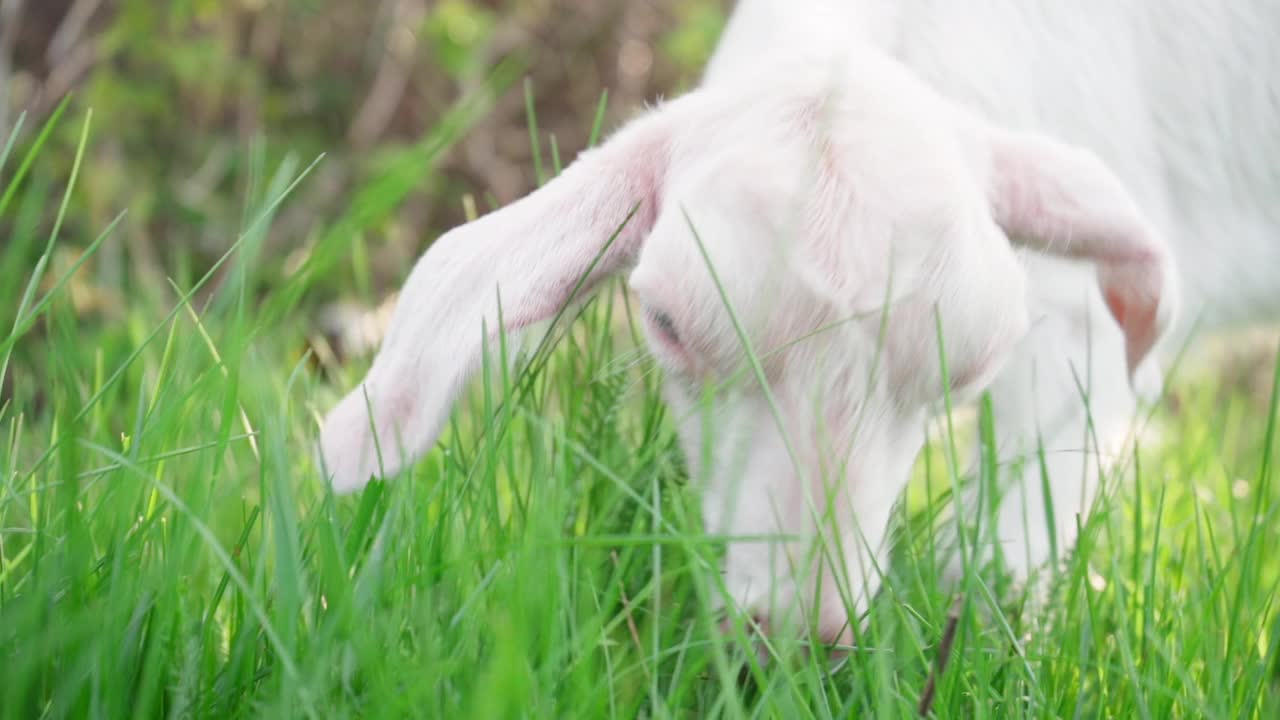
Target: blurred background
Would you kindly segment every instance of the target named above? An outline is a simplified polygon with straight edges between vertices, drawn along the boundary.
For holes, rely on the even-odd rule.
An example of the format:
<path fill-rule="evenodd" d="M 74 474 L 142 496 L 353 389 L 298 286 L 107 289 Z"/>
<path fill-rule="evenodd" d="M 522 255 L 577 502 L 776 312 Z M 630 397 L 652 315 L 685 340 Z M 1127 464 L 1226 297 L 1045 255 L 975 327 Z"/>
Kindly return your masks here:
<path fill-rule="evenodd" d="M 597 129 L 607 133 L 654 100 L 679 93 L 696 84 L 727 18 L 733 0 L 0 0 L 0 151 L 11 136 L 15 143 L 0 174 L 0 251 L 0 327 L 12 327 L 25 286 L 60 216 L 62 221 L 40 291 L 67 275 L 101 234 L 102 242 L 55 297 L 69 300 L 77 332 L 101 346 L 111 338 L 131 349 L 141 329 L 170 311 L 182 289 L 197 287 L 197 307 L 206 308 L 236 271 L 259 328 L 298 324 L 323 369 L 374 349 L 396 288 L 417 256 L 441 233 L 469 217 L 522 196 L 581 151 Z M 15 376 L 23 376 L 37 401 L 46 375 L 41 323 L 31 330 L 36 342 L 19 346 L 0 387 L 0 404 L 14 398 Z M 1246 361 L 1240 371 L 1251 387 L 1268 387 L 1271 363 Z M 84 153 L 64 212 L 61 207 L 83 138 Z M 240 240 L 232 261 L 218 264 Z M 211 282 L 198 281 L 216 266 Z"/>
<path fill-rule="evenodd" d="M 0 215 L 0 245 L 19 243 L 34 264 L 54 221 L 89 111 L 93 116 L 80 174 L 65 217 L 51 276 L 56 277 L 126 207 L 129 213 L 70 286 L 77 313 L 107 317 L 120 314 L 120 288 L 161 299 L 174 296 L 171 277 L 197 277 L 234 245 L 279 167 L 299 170 L 324 157 L 281 205 L 255 251 L 254 280 L 265 288 L 279 285 L 323 244 L 333 271 L 318 272 L 305 284 L 309 317 L 333 324 L 333 302 L 373 306 L 406 274 L 409 264 L 437 235 L 468 216 L 522 196 L 586 145 L 596 124 L 609 131 L 648 102 L 694 85 L 725 21 L 729 0 L 0 0 L 0 143 L 18 126 L 16 159 L 68 96 L 70 100 L 29 173 L 23 208 Z"/>

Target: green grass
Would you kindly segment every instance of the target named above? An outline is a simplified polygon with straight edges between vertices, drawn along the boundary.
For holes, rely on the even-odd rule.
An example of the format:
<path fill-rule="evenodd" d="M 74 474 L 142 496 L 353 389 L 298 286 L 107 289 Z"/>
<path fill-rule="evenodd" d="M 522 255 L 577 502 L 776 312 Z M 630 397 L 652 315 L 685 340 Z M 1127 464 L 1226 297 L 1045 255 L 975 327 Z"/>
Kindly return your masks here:
<path fill-rule="evenodd" d="M 931 710 L 945 717 L 1280 717 L 1280 625 L 1274 605 L 1280 574 L 1280 489 L 1272 476 L 1276 402 L 1196 377 L 1175 382 L 1180 408 L 1156 413 L 1166 441 L 1140 452 L 1137 476 L 1089 519 L 1078 551 L 1035 608 L 1011 588 L 974 574 L 957 589 L 939 586 L 922 503 L 909 502 L 899 546 L 855 652 L 835 671 L 817 654 L 783 642 L 762 666 L 740 632 L 724 635 L 712 610 L 722 540 L 700 534 L 697 491 L 688 484 L 652 366 L 635 353 L 635 329 L 612 323 L 623 296 L 607 292 L 563 326 L 557 343 L 519 370 L 491 369 L 460 409 L 438 447 L 403 478 L 337 499 L 320 484 L 311 451 L 320 415 L 359 379 L 362 367 L 322 368 L 306 352 L 306 305 L 317 287 L 357 283 L 344 260 L 365 213 L 395 205 L 413 178 L 395 175 L 369 188 L 314 246 L 301 271 L 275 286 L 257 278 L 256 248 L 293 183 L 306 181 L 303 162 L 257 171 L 240 240 L 215 274 L 176 269 L 168 297 L 121 291 L 129 302 L 116 318 L 94 320 L 77 313 L 69 297 L 74 277 L 49 270 L 59 243 L 93 251 L 96 235 L 36 234 L 42 209 L 67 207 L 49 187 L 23 182 L 24 157 L 38 163 L 42 138 L 0 155 L 0 220 L 13 230 L 0 249 L 0 374 L 8 374 L 13 393 L 0 403 L 0 712 L 5 717 L 512 717 L 914 717 L 950 624 L 955 638 Z M 952 487 L 952 471 L 937 448 L 920 465 L 914 498 Z M 84 117 L 77 158 L 92 136 Z"/>

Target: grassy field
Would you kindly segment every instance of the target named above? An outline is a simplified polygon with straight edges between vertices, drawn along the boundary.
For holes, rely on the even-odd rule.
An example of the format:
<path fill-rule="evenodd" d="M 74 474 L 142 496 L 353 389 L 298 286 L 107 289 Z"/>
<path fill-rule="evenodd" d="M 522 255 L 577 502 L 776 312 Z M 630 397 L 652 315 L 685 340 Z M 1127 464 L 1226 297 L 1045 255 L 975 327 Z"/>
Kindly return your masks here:
<path fill-rule="evenodd" d="M 740 634 L 723 635 L 712 612 L 719 546 L 699 533 L 696 490 L 687 483 L 652 365 L 634 351 L 634 330 L 614 324 L 620 295 L 606 293 L 559 333 L 553 349 L 476 387 L 437 449 L 407 475 L 350 498 L 334 498 L 320 484 L 311 451 L 320 415 L 361 377 L 361 361 L 340 368 L 307 350 L 309 292 L 361 272 L 351 230 L 362 212 L 398 203 L 408 182 L 394 169 L 362 190 L 349 211 L 307 248 L 283 279 L 263 282 L 256 256 L 293 184 L 308 182 L 306 161 L 251 166 L 239 241 L 211 271 L 197 274 L 178 259 L 168 294 L 79 284 L 74 262 L 92 264 L 107 227 L 47 228 L 35 221 L 75 194 L 81 155 L 61 188 L 24 182 L 26 168 L 42 161 L 40 138 L 30 129 L 0 155 L 0 219 L 14 230 L 0 245 L 0 692 L 3 717 L 887 717 L 916 716 L 927 684 L 937 683 L 929 712 L 940 717 L 1280 717 L 1280 623 L 1274 603 L 1280 578 L 1280 487 L 1273 476 L 1275 402 L 1269 392 L 1209 377 L 1176 378 L 1172 401 L 1155 414 L 1164 442 L 1141 450 L 1136 475 L 1086 525 L 1079 553 L 1053 580 L 1043 605 L 1027 605 L 1016 590 L 978 574 L 952 589 L 937 583 L 923 498 L 951 486 L 953 470 L 937 451 L 921 464 L 885 583 L 850 659 L 832 671 L 822 655 L 782 644 L 763 666 Z M 88 309 L 93 292 L 124 298 L 119 309 L 94 317 Z M 92 144 L 92 117 L 70 113 L 58 121 Z M 955 636 L 943 671 L 935 671 L 949 624 Z"/>

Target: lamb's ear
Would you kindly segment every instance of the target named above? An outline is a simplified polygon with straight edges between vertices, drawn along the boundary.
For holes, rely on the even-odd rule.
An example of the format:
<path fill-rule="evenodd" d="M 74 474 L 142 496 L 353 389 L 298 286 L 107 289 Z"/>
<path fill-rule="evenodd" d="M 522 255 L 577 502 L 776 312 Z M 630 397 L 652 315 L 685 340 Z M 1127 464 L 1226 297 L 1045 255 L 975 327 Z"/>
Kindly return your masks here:
<path fill-rule="evenodd" d="M 514 204 L 451 231 L 434 243 L 416 264 L 402 290 L 384 342 L 365 380 L 335 407 L 324 420 L 319 443 L 324 469 L 337 492 L 361 489 L 373 475 L 392 475 L 431 448 L 459 395 L 481 364 L 484 328 L 497 337 L 500 297 L 504 329 L 509 333 L 554 316 L 564 304 L 581 299 L 605 276 L 625 266 L 635 255 L 658 214 L 673 147 L 673 130 L 684 122 L 679 100 L 634 120 L 597 149 L 585 153 L 560 176 Z"/>
<path fill-rule="evenodd" d="M 988 190 L 993 216 L 1010 240 L 1057 255 L 1094 261 L 1102 296 L 1126 336 L 1127 363 L 1131 376 L 1171 323 L 1177 305 L 1176 270 L 1168 248 L 1118 178 L 1094 153 L 1038 135 L 991 129 L 988 134 L 991 160 Z"/>

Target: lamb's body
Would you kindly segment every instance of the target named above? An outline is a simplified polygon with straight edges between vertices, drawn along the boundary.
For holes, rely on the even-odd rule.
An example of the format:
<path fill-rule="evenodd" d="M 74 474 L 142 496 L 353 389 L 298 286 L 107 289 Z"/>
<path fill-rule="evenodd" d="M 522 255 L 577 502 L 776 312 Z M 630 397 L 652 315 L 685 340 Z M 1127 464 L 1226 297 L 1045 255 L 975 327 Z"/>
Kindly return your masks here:
<path fill-rule="evenodd" d="M 1273 316 L 1280 303 L 1280 86 L 1280 4 L 1268 0 L 1210 3 L 1193 0 L 965 0 L 959 3 L 924 0 L 742 0 L 705 75 L 707 85 L 752 73 L 752 66 L 801 47 L 808 53 L 824 47 L 837 56 L 852 43 L 870 44 L 900 60 L 941 93 L 1008 127 L 1038 130 L 1094 150 L 1118 174 L 1173 247 L 1180 267 L 1185 304 L 1180 326 L 1184 331 L 1197 319 L 1212 324 Z M 1185 339 L 1174 333 L 1166 349 Z"/>
<path fill-rule="evenodd" d="M 1276 317 L 1280 288 L 1280 4 L 1267 0 L 1212 4 L 1185 0 L 848 0 L 742 0 L 700 89 L 642 115 L 537 192 L 438 239 L 409 276 L 382 349 L 364 382 L 327 416 L 320 444 L 334 487 L 356 490 L 373 474 L 395 473 L 432 446 L 458 394 L 480 365 L 484 328 L 514 331 L 546 318 L 608 274 L 631 268 L 630 288 L 645 309 L 650 345 L 669 370 L 667 393 L 693 475 L 703 486 L 706 529 L 719 536 L 790 537 L 795 541 L 729 543 L 724 584 L 738 606 L 776 626 L 801 610 L 828 640 L 850 639 L 853 621 L 879 586 L 887 524 L 925 435 L 925 419 L 945 398 L 992 390 L 1005 486 L 995 533 L 1013 571 L 1029 572 L 1069 545 L 1095 494 L 1098 474 L 1130 438 L 1137 404 L 1133 389 L 1158 376 L 1158 362 L 1142 362 L 1180 304 L 1180 323 L 1159 349 L 1176 350 L 1191 327 Z M 765 360 L 741 374 L 749 345 Z M 1050 499 L 1056 527 L 1045 527 Z"/>

